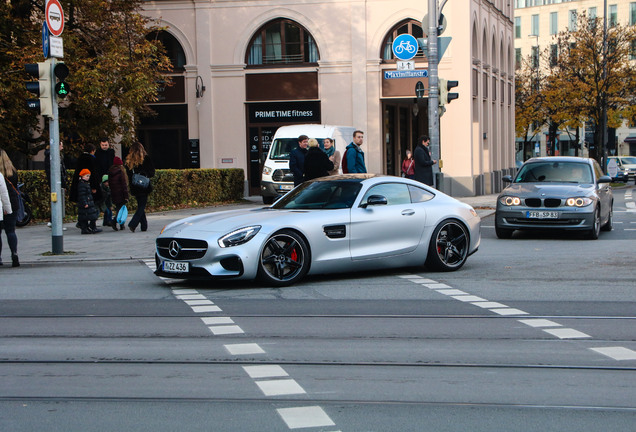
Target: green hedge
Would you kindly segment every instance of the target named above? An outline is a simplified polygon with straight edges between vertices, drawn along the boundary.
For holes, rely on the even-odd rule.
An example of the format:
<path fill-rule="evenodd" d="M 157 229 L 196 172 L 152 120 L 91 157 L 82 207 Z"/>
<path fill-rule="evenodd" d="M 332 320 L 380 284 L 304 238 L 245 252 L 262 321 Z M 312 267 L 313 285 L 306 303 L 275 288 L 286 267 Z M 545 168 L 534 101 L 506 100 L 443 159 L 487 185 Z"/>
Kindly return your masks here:
<path fill-rule="evenodd" d="M 151 212 L 191 207 L 202 207 L 227 202 L 236 202 L 244 197 L 244 173 L 242 169 L 165 169 L 157 171 L 152 179 L 153 191 L 149 196 L 147 210 Z M 34 219 L 42 221 L 49 219 L 50 211 L 50 190 L 44 170 L 24 170 L 18 172 L 20 182 L 25 184 L 24 189 L 31 198 L 31 205 Z M 77 214 L 76 204 L 68 200 L 73 170 L 68 170 L 66 197 L 66 220 L 74 220 Z M 129 211 L 134 211 L 136 207 L 136 200 L 132 196 L 128 205 Z"/>

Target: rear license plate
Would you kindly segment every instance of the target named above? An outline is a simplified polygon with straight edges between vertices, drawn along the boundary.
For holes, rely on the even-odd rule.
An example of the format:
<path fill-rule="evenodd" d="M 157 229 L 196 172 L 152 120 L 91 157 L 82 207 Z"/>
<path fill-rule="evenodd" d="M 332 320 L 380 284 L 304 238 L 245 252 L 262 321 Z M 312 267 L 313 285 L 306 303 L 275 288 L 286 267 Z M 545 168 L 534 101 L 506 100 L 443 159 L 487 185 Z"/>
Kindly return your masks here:
<path fill-rule="evenodd" d="M 279 185 L 279 190 L 291 190 L 293 189 L 293 185 Z"/>
<path fill-rule="evenodd" d="M 187 262 L 182 262 L 164 261 L 163 264 L 163 271 L 173 273 L 187 273 L 189 270 L 189 263 Z"/>
<path fill-rule="evenodd" d="M 526 214 L 526 218 L 539 219 L 556 219 L 559 217 L 559 213 L 554 211 L 527 211 Z"/>

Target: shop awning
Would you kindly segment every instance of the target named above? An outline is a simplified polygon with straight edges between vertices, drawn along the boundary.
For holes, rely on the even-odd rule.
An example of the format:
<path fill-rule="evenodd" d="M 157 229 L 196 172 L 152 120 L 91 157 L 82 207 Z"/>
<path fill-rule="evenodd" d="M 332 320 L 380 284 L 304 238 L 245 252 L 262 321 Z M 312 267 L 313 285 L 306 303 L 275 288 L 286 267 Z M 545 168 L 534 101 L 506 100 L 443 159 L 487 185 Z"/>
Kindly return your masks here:
<path fill-rule="evenodd" d="M 636 143 L 636 133 L 634 134 L 629 134 L 624 140 L 625 143 Z"/>

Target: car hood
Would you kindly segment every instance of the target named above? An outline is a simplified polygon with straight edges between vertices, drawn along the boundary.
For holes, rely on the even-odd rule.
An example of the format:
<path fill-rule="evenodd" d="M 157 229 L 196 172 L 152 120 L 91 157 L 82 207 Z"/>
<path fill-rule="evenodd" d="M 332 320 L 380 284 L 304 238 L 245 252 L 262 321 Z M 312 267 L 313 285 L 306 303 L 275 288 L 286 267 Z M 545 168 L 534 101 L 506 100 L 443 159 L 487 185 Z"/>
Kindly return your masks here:
<path fill-rule="evenodd" d="M 500 196 L 506 195 L 529 196 L 543 196 L 557 198 L 566 198 L 574 196 L 584 196 L 592 194 L 594 190 L 593 184 L 543 183 L 514 183 L 505 188 L 501 193 Z"/>
<path fill-rule="evenodd" d="M 223 211 L 193 216 L 176 221 L 166 226 L 161 234 L 168 236 L 193 234 L 197 232 L 202 233 L 225 233 L 242 227 L 254 225 L 261 225 L 272 219 L 305 211 L 281 210 L 276 210 L 265 207 L 256 209 L 244 209 Z"/>

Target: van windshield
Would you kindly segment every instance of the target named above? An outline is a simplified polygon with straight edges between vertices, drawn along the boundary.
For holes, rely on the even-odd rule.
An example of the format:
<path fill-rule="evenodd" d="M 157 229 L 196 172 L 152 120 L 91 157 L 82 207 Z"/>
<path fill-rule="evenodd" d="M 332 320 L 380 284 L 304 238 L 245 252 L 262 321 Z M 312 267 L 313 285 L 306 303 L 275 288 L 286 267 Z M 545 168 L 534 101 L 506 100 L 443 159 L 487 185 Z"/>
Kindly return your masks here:
<path fill-rule="evenodd" d="M 291 151 L 298 147 L 298 138 L 278 138 L 274 140 L 274 141 L 270 149 L 269 158 L 273 160 L 288 160 L 290 155 Z M 323 138 L 316 138 L 321 148 L 323 148 Z"/>

